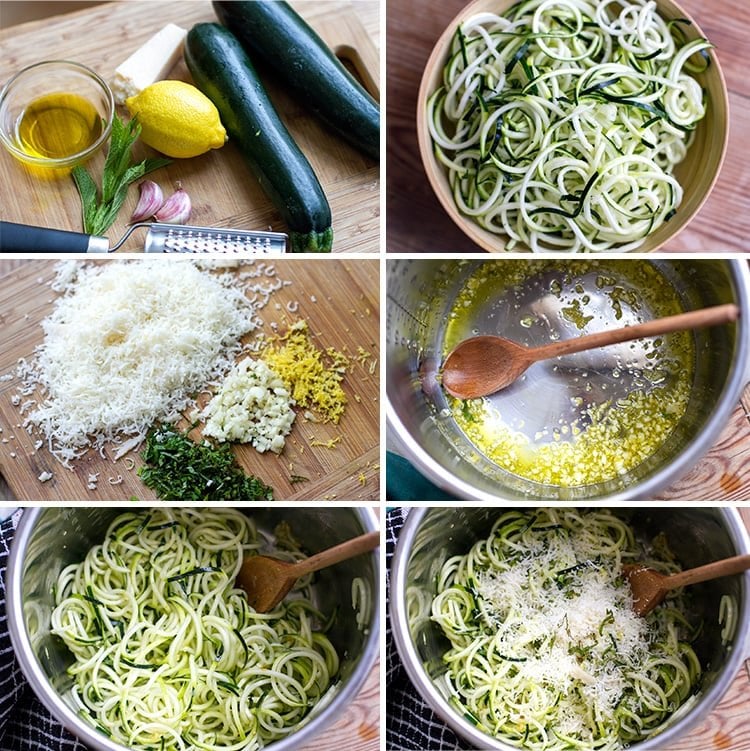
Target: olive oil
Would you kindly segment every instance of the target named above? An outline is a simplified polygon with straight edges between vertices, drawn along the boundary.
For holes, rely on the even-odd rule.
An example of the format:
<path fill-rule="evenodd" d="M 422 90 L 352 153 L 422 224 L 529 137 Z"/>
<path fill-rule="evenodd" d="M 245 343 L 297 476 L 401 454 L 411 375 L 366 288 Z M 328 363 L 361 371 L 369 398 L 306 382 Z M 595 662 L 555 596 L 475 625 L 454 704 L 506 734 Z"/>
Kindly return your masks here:
<path fill-rule="evenodd" d="M 17 140 L 21 149 L 31 156 L 53 159 L 65 158 L 84 151 L 96 142 L 101 135 L 103 126 L 102 118 L 92 103 L 79 94 L 60 92 L 45 95 L 33 101 L 24 111 L 19 122 L 17 132 Z"/>
<path fill-rule="evenodd" d="M 688 407 L 695 359 L 693 337 L 687 331 L 622 346 L 590 351 L 579 357 L 538 364 L 508 389 L 482 399 L 462 401 L 448 398 L 448 407 L 457 427 L 482 455 L 507 472 L 544 485 L 572 488 L 616 480 L 649 459 L 669 437 Z M 443 344 L 445 354 L 468 336 L 497 333 L 531 346 L 612 326 L 632 325 L 648 319 L 684 312 L 679 295 L 654 265 L 635 261 L 569 261 L 506 261 L 484 265 L 467 278 L 450 311 Z"/>

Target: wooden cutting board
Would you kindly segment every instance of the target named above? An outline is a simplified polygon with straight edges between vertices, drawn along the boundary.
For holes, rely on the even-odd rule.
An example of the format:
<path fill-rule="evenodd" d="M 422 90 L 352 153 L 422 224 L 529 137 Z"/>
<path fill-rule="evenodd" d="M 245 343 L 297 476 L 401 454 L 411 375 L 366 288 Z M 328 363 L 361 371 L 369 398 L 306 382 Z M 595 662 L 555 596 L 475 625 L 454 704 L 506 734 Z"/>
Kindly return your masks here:
<path fill-rule="evenodd" d="M 0 85 L 21 68 L 41 60 L 68 59 L 84 63 L 109 81 L 118 65 L 169 21 L 189 30 L 197 22 L 216 21 L 210 2 L 158 2 L 139 0 L 132 2 L 105 3 L 93 8 L 0 30 Z M 379 252 L 379 166 L 347 144 L 317 121 L 300 102 L 269 81 L 268 90 L 281 117 L 316 172 L 332 207 L 335 252 Z M 151 175 L 168 196 L 175 182 L 180 181 L 193 200 L 191 223 L 196 225 L 287 231 L 281 219 L 246 166 L 236 146 L 231 141 L 222 148 L 193 159 L 178 160 Z M 379 82 L 379 3 L 375 0 L 359 0 L 355 3 L 330 0 L 315 2 L 296 0 L 290 3 L 338 55 L 349 63 L 377 99 Z M 82 231 L 79 197 L 70 177 L 46 182 L 33 176 L 4 150 L 0 149 L 0 220 Z M 132 186 L 118 220 L 107 233 L 112 244 L 121 237 L 138 199 L 137 186 Z M 168 77 L 193 82 L 184 61 L 180 60 Z M 130 238 L 120 252 L 133 252 L 143 249 L 143 236 Z M 104 157 L 103 151 L 88 163 L 91 172 L 100 178 Z M 138 143 L 133 151 L 137 160 L 157 153 Z M 118 111 L 122 117 L 128 114 L 121 106 Z"/>
<path fill-rule="evenodd" d="M 298 416 L 281 455 L 260 454 L 248 445 L 235 446 L 235 453 L 244 469 L 273 487 L 276 500 L 379 500 L 379 262 L 375 259 L 280 259 L 274 262 L 277 277 L 292 283 L 274 293 L 270 303 L 260 312 L 266 336 L 273 334 L 272 322 L 278 325 L 279 334 L 300 317 L 307 320 L 314 343 L 321 349 L 331 347 L 356 357 L 360 346 L 371 356 L 360 361 L 353 360 L 342 384 L 349 403 L 339 425 L 309 422 Z M 104 458 L 91 451 L 76 463 L 73 470 L 64 469 L 43 447 L 35 452 L 34 444 L 38 436 L 29 436 L 21 426 L 23 418 L 12 402 L 18 380 L 0 381 L 0 470 L 17 501 L 156 500 L 154 493 L 142 484 L 136 473 L 142 462 L 137 452 L 130 452 L 136 465 L 128 471 L 124 458 L 114 463 L 108 449 Z M 35 347 L 44 340 L 40 321 L 51 312 L 55 295 L 46 283 L 54 278 L 55 261 L 29 260 L 0 279 L 0 376 L 13 371 L 19 358 L 31 358 Z M 89 474 L 100 473 L 96 490 L 87 489 Z M 53 472 L 53 479 L 43 483 L 37 477 L 44 471 Z M 340 441 L 332 448 L 316 445 L 339 437 Z M 291 483 L 291 475 L 307 477 L 307 481 Z M 108 478 L 123 477 L 122 484 L 111 485 Z M 113 258 L 100 263 L 121 263 Z"/>

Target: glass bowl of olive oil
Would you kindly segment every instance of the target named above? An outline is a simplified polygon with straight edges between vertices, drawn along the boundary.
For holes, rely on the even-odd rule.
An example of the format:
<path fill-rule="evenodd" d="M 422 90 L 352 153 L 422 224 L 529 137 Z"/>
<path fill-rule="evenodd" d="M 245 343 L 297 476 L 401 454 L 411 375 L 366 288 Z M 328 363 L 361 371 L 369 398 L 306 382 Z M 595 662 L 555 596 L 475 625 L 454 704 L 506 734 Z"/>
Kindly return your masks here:
<path fill-rule="evenodd" d="M 66 172 L 74 166 L 87 160 L 109 139 L 114 113 L 114 97 L 107 83 L 91 69 L 77 62 L 58 60 L 40 62 L 26 67 L 10 78 L 0 92 L 0 140 L 11 155 L 29 167 Z"/>

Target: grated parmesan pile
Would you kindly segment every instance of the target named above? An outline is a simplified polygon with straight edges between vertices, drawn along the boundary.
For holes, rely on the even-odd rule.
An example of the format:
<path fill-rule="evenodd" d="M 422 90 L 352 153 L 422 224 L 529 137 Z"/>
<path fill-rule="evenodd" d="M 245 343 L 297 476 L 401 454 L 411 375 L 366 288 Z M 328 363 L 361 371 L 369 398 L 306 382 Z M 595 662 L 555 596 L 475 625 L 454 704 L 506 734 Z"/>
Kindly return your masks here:
<path fill-rule="evenodd" d="M 587 540 L 579 536 L 549 539 L 506 571 L 482 571 L 478 579 L 478 589 L 498 627 L 495 646 L 500 653 L 524 658 L 518 669 L 524 680 L 544 686 L 546 691 L 568 697 L 578 687 L 597 717 L 609 722 L 623 694 L 631 683 L 629 673 L 638 668 L 649 657 L 651 642 L 647 621 L 633 612 L 631 588 L 619 575 L 619 562 L 605 566 L 589 564 L 574 572 L 575 587 L 545 586 L 554 570 L 597 556 L 598 551 L 587 548 Z M 578 711 L 560 712 L 557 721 L 562 732 L 573 734 L 581 731 L 581 717 Z M 617 651 L 612 653 L 612 644 L 617 644 Z"/>
<path fill-rule="evenodd" d="M 51 452 L 65 467 L 92 447 L 101 451 L 105 443 L 136 445 L 155 421 L 175 422 L 180 412 L 194 405 L 193 394 L 218 381 L 231 367 L 243 347 L 240 338 L 261 324 L 256 314 L 282 284 L 271 267 L 260 264 L 252 271 L 244 274 L 214 273 L 186 259 L 145 259 L 87 265 L 74 262 L 61 263 L 51 288 L 64 294 L 55 301 L 53 311 L 42 323 L 44 339 L 30 362 L 20 361 L 17 370 L 23 394 L 36 396 L 38 406 L 27 414 L 25 428 L 43 432 Z"/>

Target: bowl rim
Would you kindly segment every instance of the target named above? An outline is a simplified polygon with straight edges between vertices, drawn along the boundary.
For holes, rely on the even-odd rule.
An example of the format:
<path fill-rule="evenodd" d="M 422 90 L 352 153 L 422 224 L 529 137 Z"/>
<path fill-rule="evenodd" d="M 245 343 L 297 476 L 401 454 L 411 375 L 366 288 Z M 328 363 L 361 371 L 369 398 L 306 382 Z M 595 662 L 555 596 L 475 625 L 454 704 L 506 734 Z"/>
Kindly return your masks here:
<path fill-rule="evenodd" d="M 655 495 L 684 474 L 710 450 L 726 425 L 740 398 L 743 390 L 750 381 L 750 268 L 745 260 L 736 258 L 676 259 L 678 258 L 642 258 L 645 262 L 664 261 L 678 263 L 688 260 L 703 260 L 727 263 L 737 303 L 743 312 L 738 320 L 735 339 L 738 343 L 727 379 L 713 409 L 699 432 L 677 452 L 670 462 L 638 481 L 606 495 L 591 496 L 565 502 L 583 504 L 599 502 L 616 505 L 637 501 L 651 501 Z M 390 393 L 386 387 L 386 417 L 396 435 L 403 453 L 419 472 L 439 488 L 464 500 L 494 504 L 501 501 L 523 504 L 544 503 L 544 498 L 533 496 L 526 498 L 506 498 L 500 494 L 477 488 L 454 474 L 447 466 L 440 463 L 414 439 L 392 403 Z M 498 260 L 484 256 L 477 259 L 484 263 Z M 409 260 L 429 260 L 417 258 Z"/>
<path fill-rule="evenodd" d="M 98 731 L 78 715 L 51 686 L 34 652 L 23 615 L 22 592 L 23 567 L 19 551 L 26 551 L 31 536 L 41 513 L 52 507 L 25 507 L 17 525 L 8 555 L 6 579 L 6 612 L 11 645 L 22 672 L 37 697 L 57 721 L 92 751 L 132 751 Z M 369 630 L 357 662 L 345 685 L 333 684 L 329 689 L 330 695 L 319 703 L 320 710 L 313 715 L 309 715 L 298 730 L 265 746 L 274 751 L 293 751 L 331 725 L 360 690 L 370 673 L 379 655 L 380 599 L 380 566 L 377 548 L 368 555 L 375 566 L 375 584 L 373 588 Z M 364 533 L 379 530 L 378 519 L 371 507 L 358 507 L 344 507 L 354 512 L 362 525 Z M 139 509 L 120 507 L 121 511 L 133 511 Z M 252 507 L 242 507 L 243 511 L 252 513 Z"/>
<path fill-rule="evenodd" d="M 454 35 L 457 27 L 465 17 L 473 12 L 474 7 L 484 5 L 488 0 L 470 0 L 451 20 L 433 46 L 421 76 L 416 101 L 416 125 L 418 148 L 423 169 L 433 193 L 438 200 L 446 214 L 461 232 L 485 252 L 502 254 L 509 253 L 534 254 L 530 248 L 518 247 L 509 252 L 502 246 L 508 239 L 505 234 L 492 233 L 482 227 L 471 218 L 461 214 L 445 187 L 445 172 L 435 158 L 429 133 L 426 104 L 432 91 L 428 90 L 428 81 L 434 68 L 442 65 L 447 53 L 447 47 Z M 722 138 L 716 169 L 700 198 L 689 213 L 681 217 L 679 226 L 668 234 L 655 246 L 646 250 L 637 247 L 628 253 L 658 252 L 666 243 L 675 239 L 693 220 L 710 196 L 720 175 L 728 149 L 730 126 L 730 114 L 727 84 L 716 50 L 712 45 L 707 51 L 713 69 L 718 76 L 720 95 L 720 110 L 726 114 L 726 124 L 723 129 Z M 664 1 L 671 4 L 680 17 L 688 19 L 691 26 L 692 34 L 708 39 L 694 18 L 674 0 L 656 0 L 657 10 Z M 568 256 L 581 254 L 562 250 L 551 250 L 537 255 L 554 256 Z M 517 0 L 497 0 L 511 7 Z M 602 253 L 622 253 L 616 246 Z"/>
<path fill-rule="evenodd" d="M 97 72 L 85 65 L 75 61 L 60 59 L 55 59 L 36 62 L 23 68 L 14 74 L 5 84 L 0 91 L 0 110 L 12 87 L 17 83 L 20 78 L 37 69 L 49 66 L 63 66 L 76 69 L 94 80 L 98 85 L 106 97 L 108 109 L 108 116 L 104 121 L 102 132 L 95 142 L 82 151 L 63 157 L 56 158 L 38 157 L 20 150 L 0 127 L 0 140 L 8 152 L 19 161 L 31 165 L 50 169 L 71 167 L 86 160 L 100 149 L 110 136 L 115 115 L 115 104 L 113 92 L 108 84 Z"/>
<path fill-rule="evenodd" d="M 392 563 L 388 599 L 393 637 L 399 657 L 412 683 L 426 704 L 459 736 L 474 743 L 476 749 L 496 749 L 500 751 L 519 751 L 519 747 L 509 745 L 482 732 L 457 713 L 443 697 L 423 669 L 421 661 L 409 633 L 406 604 L 406 576 L 410 555 L 416 534 L 430 507 L 419 507 L 411 509 L 398 535 Z M 738 617 L 735 638 L 727 660 L 710 689 L 700 695 L 701 712 L 679 715 L 662 732 L 628 747 L 634 751 L 655 751 L 666 748 L 666 744 L 683 736 L 706 718 L 719 702 L 735 679 L 750 650 L 750 630 L 741 626 L 750 623 L 750 570 L 741 575 L 743 599 Z M 716 507 L 724 520 L 727 533 L 735 547 L 736 554 L 750 554 L 750 535 L 736 507 Z M 498 514 L 511 507 L 495 509 Z M 586 504 L 571 504 L 571 509 Z M 672 718 L 679 713 L 679 708 Z"/>

